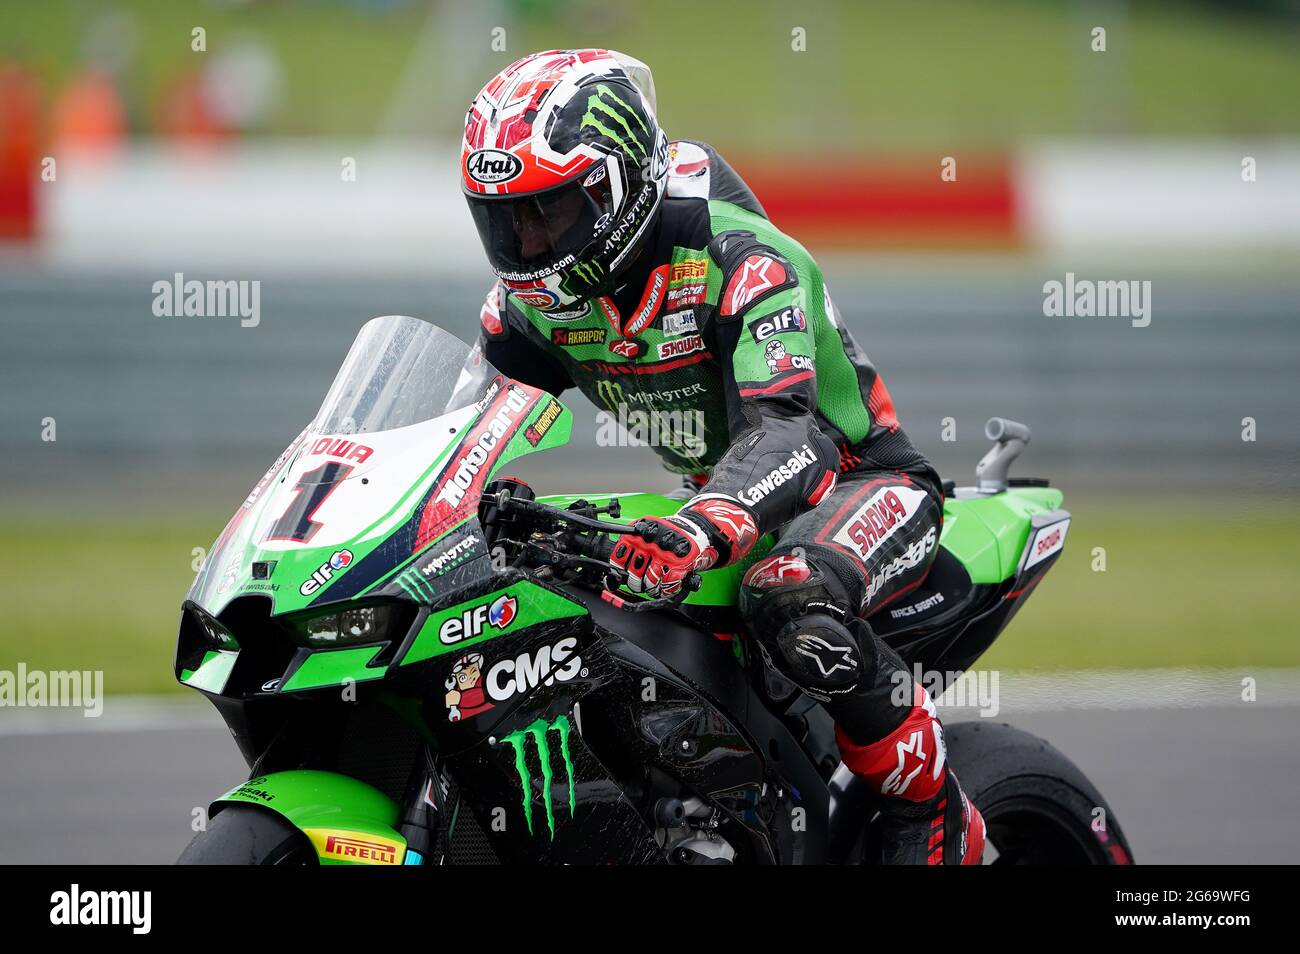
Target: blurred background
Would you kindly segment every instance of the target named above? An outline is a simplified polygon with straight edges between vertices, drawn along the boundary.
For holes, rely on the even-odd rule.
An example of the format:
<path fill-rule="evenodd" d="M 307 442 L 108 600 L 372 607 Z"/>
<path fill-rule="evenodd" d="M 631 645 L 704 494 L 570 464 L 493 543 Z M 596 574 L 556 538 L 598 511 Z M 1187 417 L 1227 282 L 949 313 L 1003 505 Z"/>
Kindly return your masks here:
<path fill-rule="evenodd" d="M 1300 701 L 1300 649 L 1293 604 L 1300 564 L 1300 422 L 1296 384 L 1300 355 L 1300 3 L 1020 0 L 709 2 L 334 0 L 0 0 L 0 670 L 103 670 L 105 717 L 0 708 L 0 861 L 170 861 L 191 836 L 191 813 L 246 772 L 218 719 L 201 700 L 180 699 L 170 669 L 179 606 L 204 552 L 259 475 L 313 414 L 358 327 L 373 315 L 406 312 L 471 340 L 490 277 L 458 188 L 457 158 L 463 112 L 477 89 L 510 61 L 538 49 L 605 45 L 651 65 L 669 137 L 707 139 L 749 180 L 774 220 L 813 251 L 854 334 L 889 381 L 904 427 L 947 478 L 970 484 L 990 414 L 1025 421 L 1034 436 L 1016 471 L 1063 487 L 1074 522 L 1062 561 L 981 665 L 1028 679 L 1003 692 L 1004 715 L 1055 742 L 1092 776 L 1120 815 L 1140 861 L 1293 861 L 1300 830 L 1293 709 Z M 525 459 L 517 469 L 542 492 L 670 489 L 648 449 L 598 449 L 593 407 L 569 394 L 577 418 L 572 449 Z M 1079 280 L 1151 282 L 1151 321 L 1044 316 L 1044 283 Z M 260 282 L 259 319 L 156 317 L 155 282 Z"/>
<path fill-rule="evenodd" d="M 535 49 L 599 45 L 625 50 L 652 65 L 668 135 L 710 140 L 750 182 L 776 222 L 811 248 L 857 337 L 889 380 L 905 427 L 947 477 L 969 483 L 991 413 L 1026 421 L 1035 436 L 1018 470 L 1061 485 L 1077 519 L 1063 563 L 989 661 L 1013 669 L 1288 666 L 1300 663 L 1290 598 L 1297 574 L 1300 318 L 1300 5 L 1294 2 L 971 2 L 625 3 L 560 0 L 436 3 L 407 0 L 51 0 L 0 5 L 0 574 L 7 608 L 0 624 L 0 668 L 103 668 L 109 693 L 170 692 L 173 625 L 196 560 L 261 471 L 313 413 L 358 326 L 371 315 L 409 312 L 471 339 L 490 278 L 458 190 L 456 161 L 463 112 L 475 90 L 510 61 Z M 672 485 L 645 450 L 598 450 L 592 408 L 577 395 L 574 451 L 531 459 L 522 468 L 541 490 L 661 489 Z M 1152 282 L 1152 323 L 1044 317 L 1043 283 L 1077 278 Z M 260 320 L 155 317 L 153 283 L 187 279 L 260 281 Z"/>

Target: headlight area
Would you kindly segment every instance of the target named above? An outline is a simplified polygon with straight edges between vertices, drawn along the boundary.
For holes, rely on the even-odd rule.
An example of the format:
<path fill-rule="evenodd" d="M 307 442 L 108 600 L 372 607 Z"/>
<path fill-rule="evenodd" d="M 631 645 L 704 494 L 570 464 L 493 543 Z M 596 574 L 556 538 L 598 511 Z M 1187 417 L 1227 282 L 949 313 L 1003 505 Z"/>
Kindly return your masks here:
<path fill-rule="evenodd" d="M 286 628 L 297 645 L 313 649 L 324 649 L 388 641 L 404 637 L 411 624 L 414 613 L 413 608 L 393 603 L 378 603 L 369 605 L 340 607 L 330 610 L 281 618 L 279 622 Z"/>

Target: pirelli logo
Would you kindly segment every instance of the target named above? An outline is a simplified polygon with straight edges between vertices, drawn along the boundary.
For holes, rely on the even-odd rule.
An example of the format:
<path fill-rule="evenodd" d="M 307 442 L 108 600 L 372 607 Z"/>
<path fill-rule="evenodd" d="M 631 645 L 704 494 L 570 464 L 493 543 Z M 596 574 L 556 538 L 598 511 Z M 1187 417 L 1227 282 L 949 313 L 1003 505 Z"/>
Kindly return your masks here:
<path fill-rule="evenodd" d="M 708 271 L 708 259 L 685 259 L 672 265 L 669 277 L 670 284 L 675 284 L 706 281 Z"/>
<path fill-rule="evenodd" d="M 606 338 L 606 330 L 602 328 L 579 329 L 557 328 L 552 330 L 552 344 L 569 347 L 604 343 Z"/>
<path fill-rule="evenodd" d="M 404 852 L 404 845 L 399 841 L 356 831 L 329 829 L 304 829 L 322 859 L 344 863 L 371 865 L 398 865 Z"/>

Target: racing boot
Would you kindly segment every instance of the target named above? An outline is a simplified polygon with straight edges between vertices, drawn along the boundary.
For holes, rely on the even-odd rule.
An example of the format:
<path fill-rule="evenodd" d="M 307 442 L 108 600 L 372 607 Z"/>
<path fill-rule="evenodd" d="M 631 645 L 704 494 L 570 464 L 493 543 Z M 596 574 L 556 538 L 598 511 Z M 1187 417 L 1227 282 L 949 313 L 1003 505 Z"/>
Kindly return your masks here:
<path fill-rule="evenodd" d="M 837 724 L 837 738 L 843 762 L 852 772 L 866 779 L 879 798 L 883 864 L 941 865 L 946 864 L 976 865 L 981 862 L 985 841 L 985 824 L 977 808 L 965 795 L 955 775 L 947 766 L 943 733 L 932 702 L 924 689 L 916 683 L 914 704 L 901 724 L 887 736 L 865 746 L 854 741 Z"/>

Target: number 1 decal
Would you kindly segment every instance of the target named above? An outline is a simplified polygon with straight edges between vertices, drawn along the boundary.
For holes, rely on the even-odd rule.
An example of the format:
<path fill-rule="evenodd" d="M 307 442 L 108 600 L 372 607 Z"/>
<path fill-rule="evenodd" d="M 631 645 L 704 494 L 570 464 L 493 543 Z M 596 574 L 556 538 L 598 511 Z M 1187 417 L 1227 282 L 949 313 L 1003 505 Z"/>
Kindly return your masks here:
<path fill-rule="evenodd" d="M 354 470 L 353 466 L 336 462 L 328 462 L 313 470 L 302 474 L 293 490 L 294 496 L 285 511 L 272 527 L 267 539 L 307 543 L 324 525 L 314 519 L 315 513 L 333 491 Z"/>

